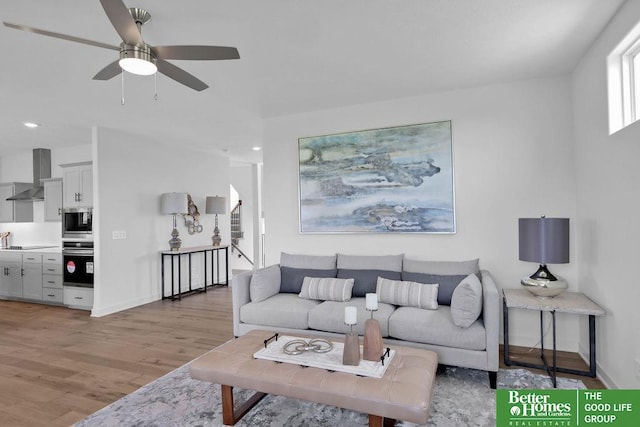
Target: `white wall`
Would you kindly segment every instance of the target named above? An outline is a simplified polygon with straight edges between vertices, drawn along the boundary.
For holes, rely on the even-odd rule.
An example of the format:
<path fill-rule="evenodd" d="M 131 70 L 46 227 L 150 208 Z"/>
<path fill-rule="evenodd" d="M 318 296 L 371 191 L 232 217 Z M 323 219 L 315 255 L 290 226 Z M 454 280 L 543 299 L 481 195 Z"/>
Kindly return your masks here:
<path fill-rule="evenodd" d="M 640 200 L 638 188 L 640 181 L 640 122 L 609 136 L 608 131 L 606 57 L 640 19 L 640 1 L 627 1 L 582 60 L 573 75 L 573 104 L 575 123 L 577 185 L 579 277 L 580 290 L 600 304 L 607 312 L 605 316 L 597 319 L 597 351 L 599 373 L 610 386 L 632 389 L 640 388 L 640 317 L 638 307 L 640 288 L 637 283 L 638 243 L 640 239 Z M 584 355 L 588 352 L 586 323 L 581 326 L 582 345 L 580 350 Z"/>
<path fill-rule="evenodd" d="M 94 171 L 96 246 L 95 302 L 92 315 L 100 316 L 155 300 L 161 298 L 160 251 L 169 249 L 168 242 L 172 228 L 172 217 L 160 214 L 160 195 L 166 192 L 187 192 L 191 195 L 201 214 L 200 221 L 204 228 L 203 232 L 189 235 L 182 219 L 178 219 L 178 228 L 183 247 L 210 245 L 214 224 L 214 215 L 205 215 L 205 197 L 212 195 L 229 196 L 229 162 L 227 158 L 201 152 L 191 151 L 180 146 L 180 142 L 148 140 L 120 132 L 99 128 L 94 143 L 95 158 Z M 229 244 L 229 216 L 219 216 L 219 224 L 224 244 Z M 193 275 L 196 282 L 204 280 L 201 270 L 194 259 Z M 112 231 L 126 231 L 127 238 L 123 240 L 112 240 Z"/>
<path fill-rule="evenodd" d="M 388 254 L 403 253 L 415 257 L 437 260 L 462 260 L 480 257 L 481 268 L 490 270 L 499 287 L 518 288 L 521 276 L 536 271 L 537 265 L 518 261 L 518 217 L 554 216 L 571 218 L 571 264 L 550 266 L 552 271 L 565 277 L 573 290 L 577 289 L 575 186 L 573 172 L 573 144 L 570 86 L 568 78 L 552 78 L 455 91 L 380 103 L 346 107 L 265 120 L 264 163 L 264 205 L 267 228 L 266 237 L 267 265 L 279 262 L 280 252 L 327 254 L 339 252 L 351 254 Z M 299 137 L 443 120 L 452 120 L 456 201 L 457 231 L 454 235 L 404 234 L 338 235 L 301 235 L 298 231 L 298 192 L 297 141 Z M 539 337 L 538 315 L 513 310 L 510 337 L 515 345 L 535 345 Z M 575 317 L 559 316 L 558 347 L 565 350 L 578 351 L 578 326 Z"/>

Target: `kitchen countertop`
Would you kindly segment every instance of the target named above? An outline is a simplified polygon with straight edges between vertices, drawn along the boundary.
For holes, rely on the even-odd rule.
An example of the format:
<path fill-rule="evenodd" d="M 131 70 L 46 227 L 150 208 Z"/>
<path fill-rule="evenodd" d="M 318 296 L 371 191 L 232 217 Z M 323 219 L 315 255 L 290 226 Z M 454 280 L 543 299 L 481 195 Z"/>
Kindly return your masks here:
<path fill-rule="evenodd" d="M 50 246 L 52 247 L 47 247 L 35 249 L 0 249 L 0 253 L 21 253 L 19 254 L 26 253 L 61 253 L 62 249 L 61 246 Z"/>

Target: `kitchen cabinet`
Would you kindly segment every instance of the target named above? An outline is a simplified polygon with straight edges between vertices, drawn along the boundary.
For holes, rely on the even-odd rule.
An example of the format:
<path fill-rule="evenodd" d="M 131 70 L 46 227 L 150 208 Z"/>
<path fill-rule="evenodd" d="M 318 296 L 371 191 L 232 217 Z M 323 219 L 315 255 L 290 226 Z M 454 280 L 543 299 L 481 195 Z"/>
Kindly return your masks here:
<path fill-rule="evenodd" d="M 44 302 L 51 303 L 63 303 L 63 283 L 62 260 L 62 254 L 58 253 L 45 253 L 42 257 L 42 278 L 43 294 L 42 298 Z"/>
<path fill-rule="evenodd" d="M 40 301 L 42 300 L 43 293 L 42 292 L 43 288 L 42 273 L 42 255 L 39 253 L 35 253 L 31 254 L 22 254 L 22 298 Z"/>
<path fill-rule="evenodd" d="M 67 208 L 80 207 L 92 207 L 93 203 L 93 177 L 92 162 L 80 162 L 82 163 L 64 164 L 60 165 L 63 169 L 63 207 Z"/>
<path fill-rule="evenodd" d="M 22 255 L 19 253 L 0 253 L 0 297 L 7 297 L 22 298 Z"/>
<path fill-rule="evenodd" d="M 0 183 L 0 223 L 11 222 L 33 222 L 33 202 L 29 201 L 7 201 L 6 199 L 16 194 L 29 189 L 33 187 L 33 184 L 29 183 L 12 182 L 10 183 Z"/>
<path fill-rule="evenodd" d="M 53 222 L 57 221 L 61 221 L 62 215 L 63 182 L 59 177 L 54 179 L 42 180 L 44 187 L 44 220 Z"/>
<path fill-rule="evenodd" d="M 64 297 L 64 304 L 70 308 L 74 308 L 87 310 L 91 310 L 93 307 L 93 289 L 91 288 L 74 287 L 70 286 L 65 286 L 63 291 Z"/>

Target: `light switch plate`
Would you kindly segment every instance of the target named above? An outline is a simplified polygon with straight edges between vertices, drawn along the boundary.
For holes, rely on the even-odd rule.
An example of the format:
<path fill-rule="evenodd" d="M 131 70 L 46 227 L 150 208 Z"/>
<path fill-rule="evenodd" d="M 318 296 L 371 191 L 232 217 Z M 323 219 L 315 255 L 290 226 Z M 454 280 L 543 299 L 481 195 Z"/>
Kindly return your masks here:
<path fill-rule="evenodd" d="M 126 239 L 126 231 L 124 230 L 119 230 L 117 231 L 113 231 L 112 233 L 112 237 L 114 240 L 119 239 Z"/>

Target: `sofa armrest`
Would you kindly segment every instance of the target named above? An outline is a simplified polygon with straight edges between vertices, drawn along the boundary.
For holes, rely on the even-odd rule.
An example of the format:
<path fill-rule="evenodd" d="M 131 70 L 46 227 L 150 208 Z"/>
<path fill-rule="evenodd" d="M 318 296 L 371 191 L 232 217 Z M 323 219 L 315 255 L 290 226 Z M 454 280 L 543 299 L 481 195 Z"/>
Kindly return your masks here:
<path fill-rule="evenodd" d="M 493 371 L 497 372 L 499 368 L 499 336 L 500 298 L 496 285 L 490 273 L 486 270 L 482 270 L 481 273 L 483 289 L 483 311 L 482 315 L 486 333 L 487 365 L 489 371 Z"/>
<path fill-rule="evenodd" d="M 240 307 L 250 302 L 250 284 L 254 271 L 247 271 L 233 276 L 232 281 L 232 298 L 233 320 L 233 326 L 234 336 L 240 336 L 239 328 L 240 318 Z"/>

